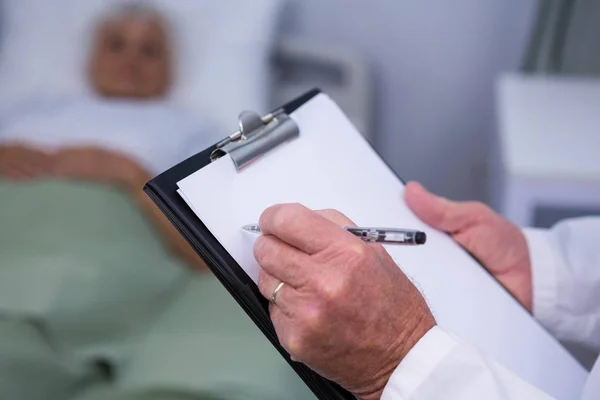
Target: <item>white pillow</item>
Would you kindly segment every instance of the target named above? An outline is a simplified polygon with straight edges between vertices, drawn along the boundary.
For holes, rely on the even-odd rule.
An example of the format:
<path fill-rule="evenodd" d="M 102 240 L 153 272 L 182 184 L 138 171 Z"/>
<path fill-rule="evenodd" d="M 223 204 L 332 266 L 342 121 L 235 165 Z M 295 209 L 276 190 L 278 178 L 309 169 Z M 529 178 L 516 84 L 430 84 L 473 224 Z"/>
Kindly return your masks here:
<path fill-rule="evenodd" d="M 163 11 L 170 22 L 174 32 L 177 56 L 176 81 L 170 96 L 175 103 L 207 116 L 233 130 L 239 112 L 246 109 L 266 112 L 270 90 L 269 59 L 283 0 L 147 0 L 146 2 Z M 28 101 L 63 99 L 87 94 L 90 90 L 87 84 L 87 63 L 89 46 L 97 18 L 110 7 L 129 0 L 0 0 L 2 7 L 0 62 L 0 115 Z"/>

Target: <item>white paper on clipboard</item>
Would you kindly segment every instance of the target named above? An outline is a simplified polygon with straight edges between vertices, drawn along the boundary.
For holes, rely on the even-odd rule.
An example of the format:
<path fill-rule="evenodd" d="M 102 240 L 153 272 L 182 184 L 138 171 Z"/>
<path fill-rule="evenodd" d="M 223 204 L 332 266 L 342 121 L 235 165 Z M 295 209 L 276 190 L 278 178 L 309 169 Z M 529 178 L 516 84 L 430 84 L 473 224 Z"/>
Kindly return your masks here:
<path fill-rule="evenodd" d="M 300 203 L 312 209 L 338 209 L 360 226 L 389 226 L 426 231 L 427 245 L 411 247 L 388 247 L 388 251 L 423 293 L 435 316 L 440 327 L 470 343 L 532 384 L 559 399 L 580 397 L 588 372 L 469 255 L 445 233 L 434 230 L 417 219 L 403 202 L 403 184 L 373 150 L 335 103 L 326 94 L 319 94 L 290 115 L 300 128 L 300 137 L 283 145 L 238 173 L 230 157 L 226 155 L 179 182 L 180 194 L 221 244 L 256 283 L 258 267 L 251 250 L 256 236 L 240 230 L 243 225 L 257 222 L 262 212 L 271 205 L 282 203 Z"/>

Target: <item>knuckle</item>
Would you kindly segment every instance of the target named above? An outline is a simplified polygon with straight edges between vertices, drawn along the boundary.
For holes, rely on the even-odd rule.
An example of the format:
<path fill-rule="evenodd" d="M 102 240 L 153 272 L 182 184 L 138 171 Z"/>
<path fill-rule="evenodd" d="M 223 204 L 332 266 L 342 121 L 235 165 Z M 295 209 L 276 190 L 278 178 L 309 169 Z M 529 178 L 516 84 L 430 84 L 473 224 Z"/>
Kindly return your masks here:
<path fill-rule="evenodd" d="M 301 325 L 304 333 L 303 337 L 307 337 L 312 336 L 313 333 L 321 331 L 325 319 L 324 314 L 323 308 L 319 307 L 307 307 L 303 316 L 303 320 Z"/>
<path fill-rule="evenodd" d="M 279 229 L 286 224 L 289 219 L 289 215 L 290 213 L 287 205 L 278 205 L 270 208 L 267 217 L 268 221 L 273 228 Z"/>
<path fill-rule="evenodd" d="M 351 225 L 351 226 L 355 225 L 348 217 L 339 211 L 334 209 L 325 209 L 317 212 L 322 216 L 335 223 L 339 225 Z"/>
<path fill-rule="evenodd" d="M 371 254 L 372 248 L 369 247 L 369 245 L 363 242 L 353 243 L 350 247 L 349 245 L 347 251 L 348 263 L 350 267 L 359 268 L 363 266 L 371 260 Z"/>
<path fill-rule="evenodd" d="M 299 360 L 301 360 L 304 358 L 306 349 L 306 342 L 302 333 L 298 330 L 294 330 L 285 335 L 281 342 L 283 346 L 288 352 L 290 355 Z"/>
<path fill-rule="evenodd" d="M 468 207 L 475 211 L 479 211 L 479 212 L 488 210 L 487 206 L 483 203 L 478 201 L 470 201 L 465 203 Z"/>
<path fill-rule="evenodd" d="M 281 231 L 292 224 L 300 222 L 302 215 L 308 210 L 300 204 L 296 203 L 291 204 L 286 204 L 278 206 L 274 212 L 272 218 L 272 225 L 277 231 Z"/>
<path fill-rule="evenodd" d="M 332 307 L 343 299 L 346 293 L 347 281 L 344 275 L 340 275 L 333 279 L 329 280 L 328 282 L 321 287 L 321 299 L 323 303 L 326 307 Z"/>
<path fill-rule="evenodd" d="M 339 211 L 335 209 L 326 209 L 321 211 L 322 214 L 332 219 L 346 218 L 344 214 L 343 214 Z"/>
<path fill-rule="evenodd" d="M 481 202 L 467 202 L 465 206 L 467 207 L 470 213 L 471 213 L 478 219 L 484 218 L 488 216 L 492 213 L 491 209 L 488 206 Z"/>

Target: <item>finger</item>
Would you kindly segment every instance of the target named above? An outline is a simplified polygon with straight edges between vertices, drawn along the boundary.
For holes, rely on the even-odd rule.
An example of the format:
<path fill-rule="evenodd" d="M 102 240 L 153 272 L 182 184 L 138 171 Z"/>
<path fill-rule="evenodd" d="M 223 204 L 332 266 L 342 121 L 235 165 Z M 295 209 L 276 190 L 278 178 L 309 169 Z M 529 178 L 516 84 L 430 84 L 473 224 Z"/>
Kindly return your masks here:
<path fill-rule="evenodd" d="M 39 168 L 45 172 L 50 172 L 53 166 L 54 162 L 54 157 L 44 152 L 38 152 L 32 161 Z"/>
<path fill-rule="evenodd" d="M 284 343 L 288 342 L 286 341 L 286 335 L 289 330 L 289 320 L 281 308 L 270 305 L 270 317 L 274 327 L 278 339 L 281 345 L 285 348 Z"/>
<path fill-rule="evenodd" d="M 271 235 L 267 236 L 262 235 L 256 241 L 254 247 L 254 256 L 261 268 L 280 281 L 283 281 L 295 288 L 302 286 L 306 281 L 310 275 L 311 271 L 311 261 L 308 255 L 282 241 L 276 237 Z"/>
<path fill-rule="evenodd" d="M 278 339 L 281 345 L 288 353 L 293 361 L 301 361 L 296 358 L 294 352 L 298 347 L 298 336 L 294 334 L 295 327 L 296 323 L 291 315 L 287 313 L 280 307 L 270 305 L 269 309 L 270 313 L 270 318 L 272 322 Z"/>
<path fill-rule="evenodd" d="M 50 159 L 49 155 L 41 151 L 32 149 L 20 149 L 15 152 L 11 162 L 14 168 L 29 176 L 37 176 L 46 172 L 49 172 L 50 168 Z"/>
<path fill-rule="evenodd" d="M 14 169 L 10 168 L 12 169 L 8 169 L 3 173 L 3 177 L 11 181 L 19 181 L 28 180 L 32 179 L 32 177 L 18 170 Z"/>
<path fill-rule="evenodd" d="M 356 226 L 356 224 L 343 214 L 337 210 L 329 209 L 322 210 L 316 210 L 315 212 L 320 215 L 341 226 Z"/>
<path fill-rule="evenodd" d="M 65 174 L 70 170 L 73 164 L 69 157 L 63 156 L 59 156 L 61 157 L 57 157 L 52 169 L 52 171 L 55 175 L 60 176 Z"/>
<path fill-rule="evenodd" d="M 415 182 L 411 182 L 406 185 L 404 194 L 405 200 L 408 206 L 416 215 L 420 220 L 437 229 L 453 233 L 463 230 L 475 223 L 485 216 L 485 207 L 480 204 L 472 202 L 467 202 L 463 203 L 450 201 L 451 200 L 434 195 L 426 190 L 423 186 Z"/>
<path fill-rule="evenodd" d="M 276 289 L 282 281 L 274 277 L 264 270 L 262 268 L 259 273 L 258 286 L 260 292 L 267 300 L 271 301 L 271 297 Z M 284 283 L 282 287 L 278 290 L 275 298 L 276 302 L 275 304 L 271 303 L 273 307 L 279 307 L 282 311 L 287 309 L 287 305 L 286 300 L 287 298 L 286 293 L 289 293 L 290 290 L 294 290 L 294 288 Z"/>
<path fill-rule="evenodd" d="M 315 212 L 334 222 L 340 226 L 356 226 L 356 224 L 346 216 L 339 211 L 330 209 L 324 210 L 318 210 Z M 389 255 L 383 246 L 379 245 L 371 245 L 370 247 L 375 251 L 381 256 L 385 257 L 389 257 Z M 349 236 L 353 234 L 348 233 Z"/>
<path fill-rule="evenodd" d="M 262 231 L 267 235 L 273 235 L 285 242 L 310 255 L 315 254 L 327 248 L 332 244 L 336 242 L 348 240 L 347 232 L 340 228 L 337 224 L 299 204 L 283 204 L 270 207 L 264 211 L 259 222 Z"/>
<path fill-rule="evenodd" d="M 15 166 L 18 170 L 27 175 L 31 177 L 38 176 L 48 171 L 45 165 L 40 160 L 33 158 L 29 158 L 19 161 Z"/>
<path fill-rule="evenodd" d="M 31 179 L 40 174 L 40 169 L 25 159 L 20 160 L 16 160 L 9 166 L 10 170 L 12 170 L 14 175 L 19 179 Z"/>
<path fill-rule="evenodd" d="M 84 157 L 81 157 L 75 150 L 63 149 L 55 157 L 52 170 L 55 175 L 59 177 L 69 177 L 73 178 L 78 176 L 83 171 L 87 168 L 87 163 L 90 161 Z"/>

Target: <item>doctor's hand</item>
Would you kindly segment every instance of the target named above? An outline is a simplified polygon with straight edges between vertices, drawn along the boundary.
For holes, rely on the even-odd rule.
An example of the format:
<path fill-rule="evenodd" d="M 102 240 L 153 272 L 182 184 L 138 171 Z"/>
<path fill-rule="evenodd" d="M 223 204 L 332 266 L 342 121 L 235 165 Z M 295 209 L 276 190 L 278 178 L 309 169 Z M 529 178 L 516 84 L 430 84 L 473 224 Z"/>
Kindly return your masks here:
<path fill-rule="evenodd" d="M 367 244 L 343 229 L 339 225 L 354 225 L 347 218 L 335 211 L 314 212 L 300 205 L 277 205 L 266 210 L 260 218 L 260 225 L 263 235 L 257 239 L 254 250 L 255 257 L 261 267 L 259 282 L 260 291 L 271 303 L 270 313 L 280 342 L 294 359 L 305 364 L 321 375 L 337 383 L 361 399 L 379 399 L 390 376 L 412 347 L 436 324 L 422 296 L 382 247 L 378 245 Z"/>
<path fill-rule="evenodd" d="M 500 216 L 482 203 L 472 202 L 454 202 L 434 195 L 424 189 L 420 184 L 412 182 L 406 185 L 405 192 L 405 202 L 422 221 L 437 229 L 450 233 L 454 239 L 476 257 L 503 286 L 515 296 L 518 301 L 530 311 L 532 310 L 532 282 L 529 252 L 525 237 L 519 228 Z"/>

